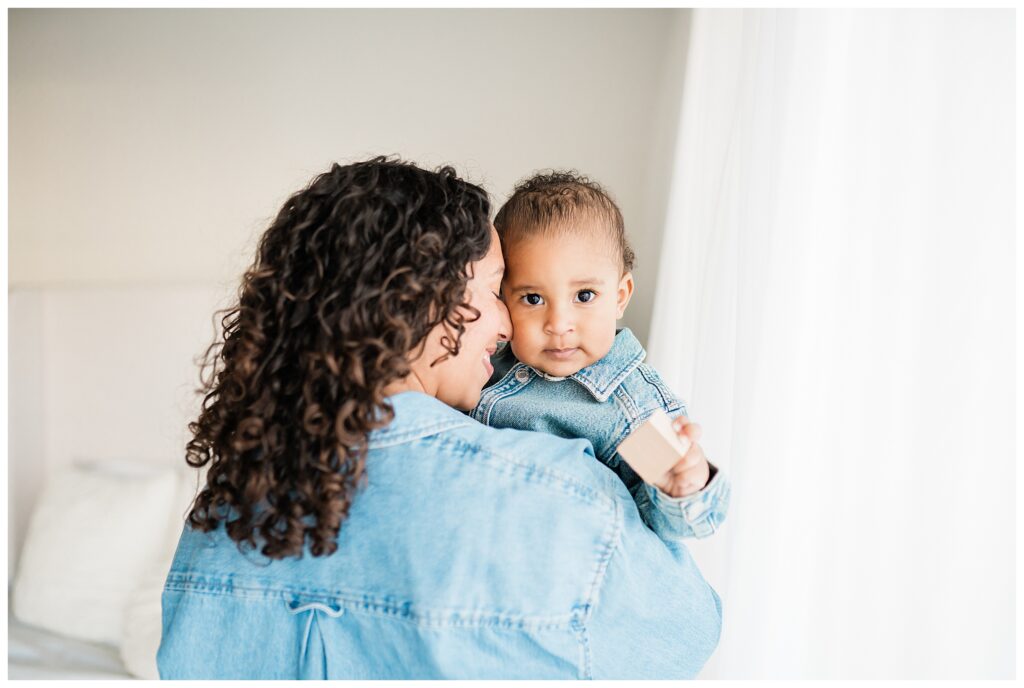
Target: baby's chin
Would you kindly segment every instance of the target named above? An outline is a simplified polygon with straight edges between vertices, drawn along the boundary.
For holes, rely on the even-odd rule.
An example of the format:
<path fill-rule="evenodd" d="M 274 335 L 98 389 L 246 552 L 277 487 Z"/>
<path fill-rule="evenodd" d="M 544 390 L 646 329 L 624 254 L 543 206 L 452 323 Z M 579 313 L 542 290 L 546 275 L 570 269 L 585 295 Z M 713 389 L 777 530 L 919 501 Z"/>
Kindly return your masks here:
<path fill-rule="evenodd" d="M 533 352 L 530 356 L 519 359 L 535 369 L 553 377 L 567 377 L 592 364 L 596 360 L 583 350 L 579 350 L 567 360 L 559 360 L 542 352 Z"/>

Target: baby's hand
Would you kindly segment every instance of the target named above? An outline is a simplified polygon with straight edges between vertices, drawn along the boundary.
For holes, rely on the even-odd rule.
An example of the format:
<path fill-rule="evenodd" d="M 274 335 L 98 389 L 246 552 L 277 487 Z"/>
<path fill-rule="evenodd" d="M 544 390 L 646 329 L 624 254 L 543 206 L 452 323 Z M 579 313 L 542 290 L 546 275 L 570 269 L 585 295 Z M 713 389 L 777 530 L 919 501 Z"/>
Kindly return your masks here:
<path fill-rule="evenodd" d="M 672 497 L 683 497 L 697 492 L 705 486 L 710 476 L 710 470 L 708 462 L 701 447 L 697 442 L 701 435 L 701 425 L 689 421 L 687 417 L 683 416 L 673 421 L 673 426 L 680 441 L 687 449 L 682 459 L 667 472 L 655 485 L 665 493 Z"/>

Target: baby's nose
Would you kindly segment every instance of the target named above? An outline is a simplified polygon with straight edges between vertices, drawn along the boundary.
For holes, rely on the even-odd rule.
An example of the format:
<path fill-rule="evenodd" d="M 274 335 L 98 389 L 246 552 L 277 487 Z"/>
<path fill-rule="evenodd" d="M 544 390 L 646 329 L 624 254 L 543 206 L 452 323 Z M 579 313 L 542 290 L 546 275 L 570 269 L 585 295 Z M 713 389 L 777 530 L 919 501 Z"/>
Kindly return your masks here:
<path fill-rule="evenodd" d="M 566 318 L 560 318 L 556 319 L 552 318 L 547 321 L 545 327 L 545 333 L 553 335 L 562 335 L 572 332 L 573 328 L 572 322 Z"/>

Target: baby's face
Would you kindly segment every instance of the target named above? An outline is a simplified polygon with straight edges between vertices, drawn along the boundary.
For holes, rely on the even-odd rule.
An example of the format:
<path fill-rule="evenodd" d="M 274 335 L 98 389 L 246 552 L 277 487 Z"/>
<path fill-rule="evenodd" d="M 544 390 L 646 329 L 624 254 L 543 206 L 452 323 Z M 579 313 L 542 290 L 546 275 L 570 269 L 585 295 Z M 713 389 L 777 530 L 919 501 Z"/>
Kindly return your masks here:
<path fill-rule="evenodd" d="M 502 287 L 502 294 L 513 324 L 512 349 L 517 359 L 550 375 L 566 377 L 595 362 L 607 354 L 614 340 L 617 319 L 622 316 L 633 290 L 631 273 L 621 274 L 619 261 L 612 248 L 602 241 L 567 233 L 559 236 L 523 239 L 510 246 L 505 254 L 506 270 Z"/>

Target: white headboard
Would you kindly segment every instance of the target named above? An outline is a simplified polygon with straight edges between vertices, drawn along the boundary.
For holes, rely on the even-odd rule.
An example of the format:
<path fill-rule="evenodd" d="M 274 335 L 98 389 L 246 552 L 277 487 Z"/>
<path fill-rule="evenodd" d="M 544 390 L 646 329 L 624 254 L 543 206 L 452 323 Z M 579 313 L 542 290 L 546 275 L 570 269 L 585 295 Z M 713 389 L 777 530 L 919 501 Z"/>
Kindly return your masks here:
<path fill-rule="evenodd" d="M 9 568 L 9 579 L 13 575 L 30 514 L 46 475 L 77 460 L 115 459 L 162 464 L 183 463 L 188 423 L 193 419 L 201 401 L 194 391 L 199 385 L 197 360 L 214 338 L 213 313 L 231 302 L 235 286 L 192 285 L 188 286 L 18 288 L 9 291 Z"/>

